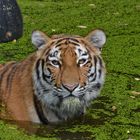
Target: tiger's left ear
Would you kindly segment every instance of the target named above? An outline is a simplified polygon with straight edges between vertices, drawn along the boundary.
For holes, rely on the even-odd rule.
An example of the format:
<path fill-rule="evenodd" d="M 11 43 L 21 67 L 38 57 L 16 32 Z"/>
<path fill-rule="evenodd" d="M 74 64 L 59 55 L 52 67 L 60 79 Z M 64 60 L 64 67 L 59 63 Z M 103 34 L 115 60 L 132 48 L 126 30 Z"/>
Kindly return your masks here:
<path fill-rule="evenodd" d="M 36 30 L 32 32 L 32 34 L 31 38 L 32 42 L 35 46 L 37 49 L 43 48 L 43 46 L 49 42 L 50 38 L 47 36 L 46 35 L 46 34 L 38 30 Z"/>
<path fill-rule="evenodd" d="M 95 29 L 97 30 L 94 30 L 86 36 L 86 39 L 94 46 L 100 49 L 101 51 L 101 49 L 105 43 L 106 41 L 106 37 L 105 33 L 101 30 L 99 29 Z"/>

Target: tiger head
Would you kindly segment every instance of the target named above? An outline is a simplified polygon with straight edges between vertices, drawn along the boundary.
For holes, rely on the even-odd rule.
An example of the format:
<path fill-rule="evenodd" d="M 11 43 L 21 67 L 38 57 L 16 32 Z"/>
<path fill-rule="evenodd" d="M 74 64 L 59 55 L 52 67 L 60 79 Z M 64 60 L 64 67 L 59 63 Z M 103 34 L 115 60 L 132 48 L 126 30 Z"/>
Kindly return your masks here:
<path fill-rule="evenodd" d="M 93 99 L 97 97 L 104 82 L 105 72 L 105 68 L 104 63 L 101 57 L 101 50 L 106 41 L 106 37 L 104 31 L 97 29 L 90 33 L 85 37 L 76 36 L 62 35 L 54 36 L 50 38 L 40 31 L 34 31 L 32 34 L 32 42 L 36 47 L 38 49 L 36 53 L 37 59 L 34 66 L 33 73 L 33 81 L 34 85 L 35 95 L 39 101 L 45 117 L 50 121 L 66 120 L 73 117 L 84 113 L 86 108 L 90 103 Z"/>

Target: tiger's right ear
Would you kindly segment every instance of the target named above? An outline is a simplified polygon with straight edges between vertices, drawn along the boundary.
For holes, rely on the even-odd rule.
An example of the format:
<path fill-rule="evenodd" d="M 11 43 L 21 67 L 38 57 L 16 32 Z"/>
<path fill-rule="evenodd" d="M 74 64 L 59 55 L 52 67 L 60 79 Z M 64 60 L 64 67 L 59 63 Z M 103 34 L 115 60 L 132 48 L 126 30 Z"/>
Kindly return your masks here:
<path fill-rule="evenodd" d="M 43 46 L 49 42 L 50 38 L 49 37 L 45 35 L 46 34 L 38 30 L 36 30 L 32 32 L 32 34 L 31 38 L 32 42 L 35 46 L 37 49 L 43 48 Z"/>

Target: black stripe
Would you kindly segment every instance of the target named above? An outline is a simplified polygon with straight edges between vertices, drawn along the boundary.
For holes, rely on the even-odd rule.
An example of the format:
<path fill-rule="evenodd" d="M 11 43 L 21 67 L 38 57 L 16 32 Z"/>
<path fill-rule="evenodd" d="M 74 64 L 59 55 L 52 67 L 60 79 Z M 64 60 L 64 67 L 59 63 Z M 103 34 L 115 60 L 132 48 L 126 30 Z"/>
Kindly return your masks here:
<path fill-rule="evenodd" d="M 57 42 L 55 48 L 56 48 L 62 45 L 63 44 L 67 45 L 69 43 L 67 39 L 65 42 L 61 42 L 67 38 L 63 38 L 63 39 Z"/>
<path fill-rule="evenodd" d="M 62 41 L 66 39 L 67 38 L 63 38 L 61 39 L 60 39 L 55 43 L 56 45 Z"/>
<path fill-rule="evenodd" d="M 97 83 L 96 86 L 97 89 L 100 89 L 101 87 L 101 83 Z"/>
<path fill-rule="evenodd" d="M 42 87 L 43 87 L 43 86 L 40 79 L 40 72 L 39 68 L 41 64 L 42 71 L 42 75 L 41 75 L 43 79 L 46 83 L 50 84 L 46 78 L 47 78 L 47 77 L 44 72 L 44 67 L 45 61 L 43 59 L 39 59 L 36 64 L 36 68 L 35 66 L 36 70 L 37 80 L 39 81 Z"/>
<path fill-rule="evenodd" d="M 102 68 L 103 66 L 102 59 L 98 56 L 96 57 L 99 59 L 99 63 Z"/>
<path fill-rule="evenodd" d="M 88 76 L 91 77 L 92 77 L 96 74 L 94 73 L 92 73 Z"/>
<path fill-rule="evenodd" d="M 97 69 L 96 71 L 97 59 L 95 55 L 94 57 L 95 68 L 95 72 L 94 73 L 95 75 L 94 78 L 90 81 L 93 82 L 97 79 L 96 78 L 97 74 L 96 73 Z"/>
<path fill-rule="evenodd" d="M 42 60 L 40 59 L 39 59 L 36 64 L 36 68 L 35 66 L 36 70 L 37 80 L 42 88 L 43 90 L 44 86 L 45 85 L 43 85 L 41 80 L 40 77 L 40 72 L 39 68 Z M 39 90 L 37 93 L 39 94 Z M 42 72 L 43 74 L 43 71 Z M 41 74 L 41 76 L 42 76 L 42 75 Z M 46 81 L 46 80 L 45 79 L 45 81 Z"/>
<path fill-rule="evenodd" d="M 17 63 L 15 63 L 12 67 L 12 68 L 7 77 L 7 86 L 6 84 L 7 91 L 9 91 L 10 93 L 12 86 L 12 82 L 16 72 L 17 68 Z"/>
<path fill-rule="evenodd" d="M 37 78 L 39 81 L 40 77 L 39 67 L 41 59 L 39 59 L 38 61 L 37 59 L 35 70 L 36 70 Z"/>
<path fill-rule="evenodd" d="M 79 46 L 78 42 L 79 44 L 79 41 L 73 38 L 63 38 L 59 40 L 56 42 L 56 47 L 58 47 L 62 45 L 62 43 L 60 43 L 61 41 L 66 40 L 65 44 L 71 43 L 71 44 Z"/>
<path fill-rule="evenodd" d="M 74 42 L 71 42 L 70 40 L 70 44 L 72 44 L 76 46 L 78 46 L 80 45 Z"/>
<path fill-rule="evenodd" d="M 44 61 L 45 60 L 41 59 L 42 69 L 43 71 L 44 67 Z"/>
<path fill-rule="evenodd" d="M 78 40 L 74 38 L 71 38 L 69 39 L 75 42 L 79 43 L 79 41 Z"/>
<path fill-rule="evenodd" d="M 60 43 L 56 45 L 55 48 L 56 48 L 62 45 L 61 43 Z"/>
<path fill-rule="evenodd" d="M 46 53 L 45 51 L 45 56 L 49 56 L 48 55 L 51 49 L 48 49 Z"/>
<path fill-rule="evenodd" d="M 54 41 L 50 43 L 49 46 L 52 46 L 54 43 Z"/>
<path fill-rule="evenodd" d="M 95 75 L 94 79 L 96 79 L 96 74 L 97 70 L 96 66 L 97 68 L 97 60 L 96 56 L 94 56 L 95 68 Z"/>
<path fill-rule="evenodd" d="M 58 53 L 58 50 L 56 50 L 56 51 L 50 54 L 49 53 L 49 57 L 56 57 Z"/>
<path fill-rule="evenodd" d="M 6 73 L 7 72 L 8 72 L 10 67 L 12 67 L 10 66 L 16 63 L 14 62 L 9 64 L 8 64 L 3 67 L 5 68 L 2 68 L 2 72 L 0 74 L 0 93 L 1 91 L 1 85 L 3 81 L 4 76 Z"/>
<path fill-rule="evenodd" d="M 94 85 L 93 84 L 92 89 L 93 89 L 97 91 L 101 88 L 101 83 L 98 83 Z"/>
<path fill-rule="evenodd" d="M 88 56 L 88 54 L 86 52 L 81 55 L 83 56 Z"/>
<path fill-rule="evenodd" d="M 99 74 L 99 78 L 101 78 L 102 70 L 100 69 L 98 70 Z"/>
<path fill-rule="evenodd" d="M 50 82 L 52 83 L 52 82 L 56 80 L 53 78 L 52 78 Z"/>
<path fill-rule="evenodd" d="M 50 76 L 47 76 L 44 72 L 44 65 L 45 61 L 43 59 L 42 61 L 42 77 L 45 82 L 49 84 L 50 84 L 47 79 L 48 78 L 50 78 Z"/>
<path fill-rule="evenodd" d="M 40 120 L 43 124 L 48 124 L 48 121 L 43 112 L 42 106 L 40 101 L 37 99 L 36 95 L 34 95 L 34 103 L 38 116 Z"/>
<path fill-rule="evenodd" d="M 99 61 L 100 69 L 98 70 L 99 74 L 99 78 L 101 78 L 102 70 L 101 68 L 103 67 L 102 59 L 98 56 L 97 59 L 98 57 Z"/>

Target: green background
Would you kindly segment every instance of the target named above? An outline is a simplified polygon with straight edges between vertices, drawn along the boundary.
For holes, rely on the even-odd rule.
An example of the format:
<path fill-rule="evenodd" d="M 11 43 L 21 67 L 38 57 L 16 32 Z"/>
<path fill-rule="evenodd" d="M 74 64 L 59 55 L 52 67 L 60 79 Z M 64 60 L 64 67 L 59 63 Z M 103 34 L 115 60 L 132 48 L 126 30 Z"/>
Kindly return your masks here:
<path fill-rule="evenodd" d="M 88 110 L 86 115 L 73 121 L 56 125 L 41 126 L 32 124 L 33 130 L 26 131 L 20 128 L 16 125 L 0 120 L 0 140 L 40 140 L 53 140 L 57 139 L 68 140 L 89 140 L 93 139 L 100 140 L 140 140 L 140 1 L 136 0 L 84 0 L 17 0 L 22 12 L 24 24 L 24 32 L 23 37 L 15 42 L 0 44 L 0 63 L 4 63 L 13 60 L 19 61 L 25 58 L 35 50 L 31 42 L 31 32 L 36 29 L 43 31 L 49 36 L 61 33 L 85 36 L 91 31 L 96 28 L 101 28 L 106 32 L 107 38 L 107 42 L 102 52 L 102 55 L 106 64 L 107 71 L 106 82 L 99 98 L 93 101 L 91 108 Z"/>

